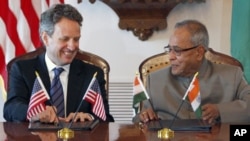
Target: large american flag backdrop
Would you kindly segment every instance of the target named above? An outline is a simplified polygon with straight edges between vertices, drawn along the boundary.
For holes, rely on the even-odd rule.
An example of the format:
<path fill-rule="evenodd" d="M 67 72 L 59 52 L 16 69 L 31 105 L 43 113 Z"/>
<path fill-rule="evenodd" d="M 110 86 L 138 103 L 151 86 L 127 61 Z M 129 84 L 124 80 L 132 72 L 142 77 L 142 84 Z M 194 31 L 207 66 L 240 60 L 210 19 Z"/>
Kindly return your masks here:
<path fill-rule="evenodd" d="M 40 40 L 39 33 L 39 22 L 40 14 L 50 6 L 56 3 L 64 3 L 64 0 L 0 0 L 0 6 L 1 4 L 0 13 L 0 88 L 3 94 L 7 86 L 7 74 L 6 65 L 9 61 L 15 57 L 31 51 L 41 46 L 42 44 Z"/>

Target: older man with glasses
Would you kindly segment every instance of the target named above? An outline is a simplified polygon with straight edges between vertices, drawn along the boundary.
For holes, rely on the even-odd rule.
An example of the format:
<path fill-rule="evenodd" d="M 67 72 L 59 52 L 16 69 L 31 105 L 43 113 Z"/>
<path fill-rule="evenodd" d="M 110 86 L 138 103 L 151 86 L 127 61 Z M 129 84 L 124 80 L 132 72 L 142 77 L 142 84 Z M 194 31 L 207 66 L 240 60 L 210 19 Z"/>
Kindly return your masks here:
<path fill-rule="evenodd" d="M 159 119 L 167 119 L 171 120 L 175 118 L 180 119 L 201 119 L 207 121 L 212 124 L 216 122 L 228 122 L 232 123 L 241 122 L 250 122 L 250 88 L 245 79 L 241 68 L 229 65 L 216 64 L 209 61 L 205 58 L 205 53 L 208 48 L 209 38 L 206 27 L 198 21 L 194 20 L 186 20 L 176 24 L 175 29 L 170 38 L 168 46 L 164 47 L 165 52 L 169 54 L 170 66 L 149 74 L 146 87 L 151 101 L 144 101 L 142 109 L 140 113 L 136 115 L 133 119 L 134 122 L 146 122 Z M 200 103 L 200 118 L 194 111 L 191 103 L 187 98 L 183 100 L 183 98 L 195 74 L 198 74 L 197 78 L 199 85 L 199 98 L 197 102 Z"/>

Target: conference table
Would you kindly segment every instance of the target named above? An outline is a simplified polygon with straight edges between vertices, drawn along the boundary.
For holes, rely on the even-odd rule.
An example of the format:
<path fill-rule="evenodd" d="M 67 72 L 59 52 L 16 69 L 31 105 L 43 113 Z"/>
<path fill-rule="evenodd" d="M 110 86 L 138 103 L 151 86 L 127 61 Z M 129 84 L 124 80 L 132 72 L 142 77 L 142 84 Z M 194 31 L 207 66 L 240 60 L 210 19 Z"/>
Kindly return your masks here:
<path fill-rule="evenodd" d="M 161 141 L 164 140 L 157 137 L 157 131 L 149 131 L 145 125 L 142 129 L 138 124 L 129 123 L 127 124 L 117 123 L 99 123 L 93 130 L 89 131 L 75 131 L 74 138 L 67 140 L 72 141 Z M 53 141 L 64 140 L 57 137 L 57 131 L 32 131 L 28 130 L 28 123 L 20 123 L 2 122 L 0 125 L 0 140 L 3 141 Z M 210 132 L 193 132 L 189 131 L 181 132 L 174 132 L 174 138 L 171 139 L 171 141 L 229 141 L 229 124 L 218 124 L 213 126 Z"/>

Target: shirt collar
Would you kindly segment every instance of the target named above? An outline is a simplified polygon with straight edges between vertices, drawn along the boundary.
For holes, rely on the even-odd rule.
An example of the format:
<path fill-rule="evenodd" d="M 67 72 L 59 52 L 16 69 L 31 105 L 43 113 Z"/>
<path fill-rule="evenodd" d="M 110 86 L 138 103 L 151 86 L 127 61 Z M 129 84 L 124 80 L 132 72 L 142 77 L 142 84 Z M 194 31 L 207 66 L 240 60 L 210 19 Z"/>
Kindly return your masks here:
<path fill-rule="evenodd" d="M 69 72 L 70 64 L 69 64 L 62 66 L 58 66 L 51 61 L 48 56 L 46 52 L 45 55 L 45 60 L 48 70 L 48 72 L 50 72 L 56 67 L 62 67 L 63 68 L 65 72 Z"/>

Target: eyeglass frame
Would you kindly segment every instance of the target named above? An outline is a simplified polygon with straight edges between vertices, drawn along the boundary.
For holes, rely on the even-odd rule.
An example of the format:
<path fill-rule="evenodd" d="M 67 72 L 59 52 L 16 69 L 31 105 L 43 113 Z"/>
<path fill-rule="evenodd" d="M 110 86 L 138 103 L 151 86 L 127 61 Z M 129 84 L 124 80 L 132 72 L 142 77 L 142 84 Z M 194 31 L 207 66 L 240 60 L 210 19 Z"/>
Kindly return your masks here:
<path fill-rule="evenodd" d="M 173 49 L 172 50 L 170 45 L 168 45 L 164 47 L 165 53 L 170 53 L 171 51 L 175 51 L 173 52 L 177 55 L 175 56 L 180 56 L 182 52 L 185 52 L 196 48 L 200 46 L 199 45 L 193 46 L 192 47 L 183 49 L 177 46 L 172 46 Z M 178 50 L 175 49 L 179 48 L 178 49 Z"/>

